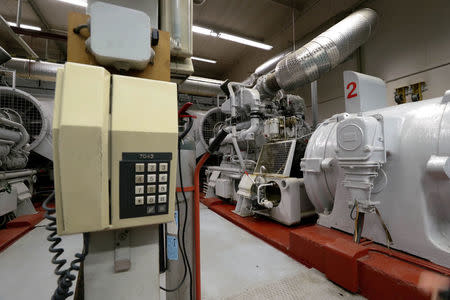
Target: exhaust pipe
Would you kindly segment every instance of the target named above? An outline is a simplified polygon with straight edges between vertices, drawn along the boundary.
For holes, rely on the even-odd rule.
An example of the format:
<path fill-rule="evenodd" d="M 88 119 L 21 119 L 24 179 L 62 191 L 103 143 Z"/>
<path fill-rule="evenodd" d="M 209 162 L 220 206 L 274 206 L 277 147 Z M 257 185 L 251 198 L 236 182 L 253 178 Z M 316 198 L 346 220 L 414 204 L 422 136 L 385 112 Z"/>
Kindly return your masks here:
<path fill-rule="evenodd" d="M 274 72 L 268 74 L 260 78 L 255 88 L 264 96 L 274 96 L 278 90 L 282 89 L 288 92 L 292 92 L 300 87 L 319 79 L 320 76 L 329 71 L 345 60 L 353 52 L 367 41 L 374 30 L 377 22 L 377 13 L 373 10 L 368 8 L 364 8 L 353 13 L 299 49 L 289 54 L 278 62 Z"/>

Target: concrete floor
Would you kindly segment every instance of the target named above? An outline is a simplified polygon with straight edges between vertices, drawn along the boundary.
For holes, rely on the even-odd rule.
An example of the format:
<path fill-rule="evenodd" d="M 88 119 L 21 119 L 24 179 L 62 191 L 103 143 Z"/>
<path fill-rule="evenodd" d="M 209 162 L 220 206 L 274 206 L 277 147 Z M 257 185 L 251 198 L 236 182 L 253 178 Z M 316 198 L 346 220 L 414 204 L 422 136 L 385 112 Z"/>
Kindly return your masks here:
<path fill-rule="evenodd" d="M 266 299 L 365 299 L 360 296 L 351 294 L 329 281 L 318 271 L 307 268 L 271 246 L 246 232 L 203 206 L 201 210 L 202 275 L 202 299 L 253 299 L 257 300 Z M 43 221 L 34 229 L 0 254 L 0 299 L 13 299 L 17 300 L 34 299 L 48 299 L 56 286 L 56 277 L 53 273 L 54 267 L 49 261 L 50 257 L 48 250 L 49 242 L 45 240 L 48 233 L 43 226 L 47 221 Z M 62 246 L 66 249 L 64 257 L 72 260 L 73 254 L 81 250 L 81 235 L 73 235 L 64 237 Z M 161 293 L 163 300 L 165 293 Z"/>
<path fill-rule="evenodd" d="M 309 269 L 273 247 L 226 220 L 210 210 L 203 206 L 200 213 L 201 219 L 201 232 L 202 286 L 202 299 L 253 299 L 257 300 L 266 299 L 363 299 L 363 297 L 349 293 L 326 279 L 323 274 L 314 269 Z"/>

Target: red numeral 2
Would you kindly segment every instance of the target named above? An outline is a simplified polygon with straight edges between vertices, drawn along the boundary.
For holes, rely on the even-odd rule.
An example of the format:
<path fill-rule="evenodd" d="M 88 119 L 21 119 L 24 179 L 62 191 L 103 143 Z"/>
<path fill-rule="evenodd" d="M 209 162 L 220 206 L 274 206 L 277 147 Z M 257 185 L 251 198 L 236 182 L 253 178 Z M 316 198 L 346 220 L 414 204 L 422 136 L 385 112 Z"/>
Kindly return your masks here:
<path fill-rule="evenodd" d="M 347 85 L 346 89 L 348 90 L 352 87 L 353 87 L 349 93 L 348 92 L 347 99 L 353 98 L 358 96 L 356 92 L 355 94 L 355 90 L 357 86 L 355 82 L 351 82 Z"/>

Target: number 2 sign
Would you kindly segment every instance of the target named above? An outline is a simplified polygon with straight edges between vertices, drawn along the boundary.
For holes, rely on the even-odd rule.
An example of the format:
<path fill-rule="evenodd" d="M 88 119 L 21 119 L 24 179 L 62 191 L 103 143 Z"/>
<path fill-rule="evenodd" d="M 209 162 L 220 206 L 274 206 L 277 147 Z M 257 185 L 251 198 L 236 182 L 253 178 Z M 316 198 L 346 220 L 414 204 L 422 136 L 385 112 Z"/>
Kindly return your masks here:
<path fill-rule="evenodd" d="M 348 83 L 346 87 L 346 90 L 349 91 L 347 95 L 347 99 L 350 99 L 358 96 L 358 94 L 356 92 L 357 85 L 356 82 L 352 81 L 353 82 Z"/>

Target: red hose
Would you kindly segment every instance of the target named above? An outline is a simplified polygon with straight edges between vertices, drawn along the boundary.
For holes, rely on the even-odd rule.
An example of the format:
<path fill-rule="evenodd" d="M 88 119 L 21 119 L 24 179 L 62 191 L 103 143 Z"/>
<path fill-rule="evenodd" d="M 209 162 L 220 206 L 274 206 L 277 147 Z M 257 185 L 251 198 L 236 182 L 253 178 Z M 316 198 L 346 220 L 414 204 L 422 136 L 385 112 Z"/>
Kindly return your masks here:
<path fill-rule="evenodd" d="M 203 165 L 209 157 L 210 153 L 206 152 L 201 158 L 196 167 L 194 175 L 194 230 L 195 252 L 195 291 L 197 300 L 201 300 L 201 275 L 200 240 L 200 184 L 199 180 L 200 171 Z"/>

